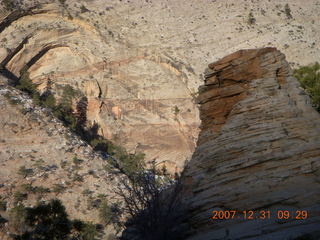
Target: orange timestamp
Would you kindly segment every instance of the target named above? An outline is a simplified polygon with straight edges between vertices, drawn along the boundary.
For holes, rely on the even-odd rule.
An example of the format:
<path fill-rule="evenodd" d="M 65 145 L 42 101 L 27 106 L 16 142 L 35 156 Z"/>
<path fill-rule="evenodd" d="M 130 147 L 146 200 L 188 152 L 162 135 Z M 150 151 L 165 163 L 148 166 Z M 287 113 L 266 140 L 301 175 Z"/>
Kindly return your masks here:
<path fill-rule="evenodd" d="M 284 220 L 289 219 L 303 220 L 308 218 L 309 214 L 308 215 L 308 211 L 304 210 L 288 211 L 290 210 L 279 210 L 272 212 L 269 210 L 257 210 L 259 211 L 251 210 L 246 210 L 242 211 L 236 210 L 213 210 L 210 218 L 214 220 L 222 220 L 235 219 L 252 220 L 259 219 L 263 220 L 270 219 L 280 219 Z"/>

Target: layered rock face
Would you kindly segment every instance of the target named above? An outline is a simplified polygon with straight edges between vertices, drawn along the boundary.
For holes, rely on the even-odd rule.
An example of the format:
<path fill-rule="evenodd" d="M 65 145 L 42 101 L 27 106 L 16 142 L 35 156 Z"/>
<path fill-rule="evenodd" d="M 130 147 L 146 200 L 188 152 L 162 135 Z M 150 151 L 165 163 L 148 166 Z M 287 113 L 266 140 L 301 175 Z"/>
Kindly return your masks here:
<path fill-rule="evenodd" d="M 60 1 L 42 0 L 23 0 L 24 9 L 35 6 L 32 10 L 11 13 L 0 10 L 0 61 L 14 74 L 19 77 L 21 69 L 27 69 L 33 82 L 37 84 L 41 93 L 50 88 L 58 100 L 61 96 L 61 88 L 68 85 L 82 92 L 88 98 L 87 125 L 100 124 L 100 134 L 109 139 L 116 140 L 131 152 L 138 151 L 145 152 L 147 161 L 155 159 L 158 164 L 165 164 L 173 172 L 182 168 L 185 160 L 190 158 L 193 153 L 200 123 L 198 111 L 193 99 L 202 80 L 203 66 L 229 53 L 248 47 L 275 46 L 283 51 L 291 63 L 307 64 L 318 60 L 320 50 L 316 47 L 319 43 L 318 13 L 320 6 L 316 0 L 310 0 L 307 5 L 299 0 L 290 0 L 292 18 L 288 18 L 284 11 L 287 1 L 283 0 L 258 1 L 230 0 L 226 3 L 219 1 L 198 0 L 196 4 L 182 0 L 156 1 L 132 0 L 128 1 L 110 0 L 79 1 L 75 0 Z M 248 12 L 253 14 L 257 24 L 248 25 Z"/>
<path fill-rule="evenodd" d="M 99 124 L 99 135 L 112 140 L 125 147 L 131 152 L 146 152 L 146 160 L 156 160 L 157 164 L 166 166 L 172 173 L 181 171 L 185 160 L 189 158 L 194 150 L 198 129 L 198 113 L 192 97 L 193 92 L 187 82 L 189 76 L 196 77 L 192 69 L 187 69 L 185 64 L 164 53 L 160 53 L 152 49 L 142 49 L 137 48 L 130 50 L 130 44 L 118 33 L 111 28 L 102 27 L 102 23 L 107 20 L 100 14 L 87 10 L 79 16 L 78 11 L 80 7 L 69 7 L 57 4 L 39 5 L 35 8 L 23 11 L 18 10 L 3 16 L 0 25 L 0 37 L 3 41 L 5 47 L 1 47 L 0 56 L 1 65 L 15 78 L 19 78 L 21 70 L 27 71 L 41 93 L 48 91 L 52 92 L 58 101 L 62 98 L 63 87 L 70 86 L 83 94 L 87 98 L 86 115 L 88 128 L 95 124 Z M 91 18 L 100 22 L 90 23 Z M 73 104 L 76 112 L 77 99 Z M 86 14 L 90 20 L 83 19 Z"/>
<path fill-rule="evenodd" d="M 192 159 L 188 164 L 182 179 L 187 190 L 184 197 L 189 210 L 187 220 L 191 226 L 187 239 L 291 239 L 307 233 L 315 234 L 320 228 L 320 115 L 311 107 L 310 100 L 299 86 L 298 81 L 294 78 L 283 53 L 274 48 L 238 51 L 210 65 L 205 74 L 205 83 L 200 89 L 199 101 L 200 105 L 201 131 L 196 150 Z M 235 219 L 211 220 L 213 210 L 238 210 Z M 255 218 L 261 210 L 270 211 L 271 219 L 243 219 L 243 210 L 253 210 Z M 308 217 L 303 220 L 291 219 L 301 210 L 308 211 Z M 278 218 L 277 212 L 287 210 L 292 214 L 288 220 Z"/>

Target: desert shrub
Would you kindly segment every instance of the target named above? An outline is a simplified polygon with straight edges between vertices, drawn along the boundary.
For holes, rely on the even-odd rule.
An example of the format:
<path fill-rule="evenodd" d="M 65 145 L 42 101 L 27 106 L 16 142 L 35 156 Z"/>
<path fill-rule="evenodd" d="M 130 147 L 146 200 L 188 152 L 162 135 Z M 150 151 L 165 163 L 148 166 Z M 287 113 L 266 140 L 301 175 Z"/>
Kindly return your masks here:
<path fill-rule="evenodd" d="M 160 240 L 164 239 L 169 240 L 174 240 L 183 239 L 182 229 L 172 227 L 176 225 L 183 215 L 184 209 L 181 199 L 181 195 L 182 187 L 179 181 L 170 184 L 170 183 L 156 175 L 155 167 L 152 170 L 141 172 L 133 177 L 126 179 L 122 179 L 118 189 L 117 194 L 123 199 L 124 205 L 124 212 L 128 214 L 129 218 L 125 224 L 128 230 L 128 236 L 126 229 L 122 235 L 122 239 L 130 239 L 133 231 L 136 238 L 138 239 L 151 240 Z"/>
<path fill-rule="evenodd" d="M 60 184 L 54 184 L 52 191 L 57 194 L 63 193 L 66 189 L 66 187 L 64 185 Z"/>
<path fill-rule="evenodd" d="M 18 84 L 15 86 L 19 89 L 28 93 L 32 98 L 35 104 L 39 105 L 40 103 L 40 95 L 37 91 L 37 87 L 36 86 L 31 80 L 28 73 L 27 68 L 23 68 L 20 72 L 20 78 Z"/>
<path fill-rule="evenodd" d="M 34 207 L 24 208 L 24 217 L 21 221 L 27 228 L 23 233 L 16 236 L 15 239 L 42 239 L 51 240 L 62 239 L 66 239 L 71 230 L 71 224 L 65 211 L 65 209 L 60 200 L 52 200 L 47 204 L 41 203 Z"/>
<path fill-rule="evenodd" d="M 37 86 L 32 81 L 29 76 L 28 70 L 25 66 L 20 72 L 20 78 L 17 84 L 16 83 L 16 88 L 26 92 L 32 97 L 34 103 L 37 105 L 49 108 L 53 110 L 54 116 L 63 121 L 65 125 L 71 129 L 71 130 L 76 131 L 78 126 L 78 122 L 72 108 L 72 104 L 73 100 L 82 95 L 81 92 L 76 90 L 72 86 L 68 85 L 62 87 L 62 95 L 61 100 L 58 104 L 52 93 L 48 91 L 40 96 L 39 92 L 37 90 Z M 79 126 L 79 128 L 83 127 L 83 126 Z M 84 124 L 81 122 L 82 125 Z"/>
<path fill-rule="evenodd" d="M 301 85 L 306 91 L 311 98 L 312 100 L 313 106 L 318 110 L 316 111 L 320 112 L 320 65 L 319 63 L 315 63 L 315 64 L 307 66 L 303 66 L 299 68 L 294 70 L 294 75 L 299 81 Z"/>
<path fill-rule="evenodd" d="M 73 159 L 73 163 L 76 165 L 78 165 L 82 163 L 83 161 L 84 160 L 80 159 L 76 156 L 74 156 Z"/>
<path fill-rule="evenodd" d="M 95 224 L 88 222 L 84 222 L 80 220 L 74 220 L 73 222 L 72 220 L 72 225 L 76 232 L 77 232 L 76 236 L 77 235 L 74 239 L 89 240 L 96 240 L 99 233 L 98 226 Z"/>
<path fill-rule="evenodd" d="M 288 3 L 285 5 L 285 13 L 288 19 L 292 19 L 291 10 Z"/>
<path fill-rule="evenodd" d="M 24 206 L 25 205 L 20 204 L 10 209 L 9 214 L 9 218 L 10 228 L 15 232 L 19 234 L 24 233 L 22 232 L 26 231 L 27 227 L 25 224 L 26 214 L 26 210 Z"/>
<path fill-rule="evenodd" d="M 180 111 L 180 110 L 176 105 L 174 108 L 174 114 L 177 115 Z"/>
<path fill-rule="evenodd" d="M 2 0 L 2 3 L 5 9 L 9 11 L 12 11 L 18 8 L 19 7 L 21 6 L 19 5 L 18 1 L 14 0 Z"/>
<path fill-rule="evenodd" d="M 100 204 L 99 213 L 99 217 L 102 222 L 107 225 L 111 223 L 117 216 L 116 217 L 117 212 L 116 208 L 112 205 L 108 205 L 110 204 L 105 200 Z"/>
<path fill-rule="evenodd" d="M 96 240 L 99 233 L 98 225 L 81 221 L 82 220 L 70 220 L 61 201 L 57 199 L 52 199 L 47 203 L 43 202 L 38 204 L 34 207 L 24 207 L 23 205 L 19 205 L 11 209 L 9 215 L 9 225 L 14 232 L 13 237 L 16 240 Z"/>
<path fill-rule="evenodd" d="M 50 189 L 42 186 L 33 186 L 30 184 L 23 184 L 22 183 L 21 188 L 23 191 L 23 192 L 36 194 L 42 194 L 49 193 L 50 191 Z"/>
<path fill-rule="evenodd" d="M 144 160 L 145 154 L 141 153 L 137 153 L 131 154 L 127 152 L 125 148 L 118 145 L 114 144 L 110 141 L 102 138 L 100 137 L 96 137 L 98 138 L 95 138 L 90 141 L 90 145 L 94 148 L 94 150 L 102 151 L 108 153 L 111 157 L 108 158 L 110 165 L 118 169 L 123 173 L 129 176 L 129 175 L 133 175 L 137 172 L 139 172 L 143 170 L 145 166 Z"/>
<path fill-rule="evenodd" d="M 92 194 L 93 192 L 91 190 L 87 189 L 83 190 L 82 193 L 83 195 L 88 196 Z"/>
<path fill-rule="evenodd" d="M 83 4 L 80 9 L 82 14 L 83 13 L 89 12 L 89 8 L 88 10 Z"/>
<path fill-rule="evenodd" d="M 82 176 L 77 173 L 76 172 L 73 176 L 72 180 L 75 182 L 83 182 L 84 181 L 83 176 Z"/>
<path fill-rule="evenodd" d="M 59 1 L 63 6 L 66 2 L 66 0 L 59 0 Z"/>
<path fill-rule="evenodd" d="M 12 96 L 11 94 L 7 93 L 3 95 L 5 96 L 4 97 L 7 99 L 8 99 L 9 103 L 13 105 L 16 105 L 21 103 L 21 100 L 18 99 Z"/>
<path fill-rule="evenodd" d="M 247 21 L 249 25 L 252 25 L 256 23 L 256 18 L 254 17 L 252 12 L 250 12 L 248 16 L 248 21 Z"/>
<path fill-rule="evenodd" d="M 99 210 L 99 215 L 100 219 L 103 223 L 108 224 L 110 223 L 113 215 L 111 208 L 108 203 L 109 202 L 106 201 L 102 202 Z"/>
<path fill-rule="evenodd" d="M 29 168 L 24 167 L 26 166 L 21 166 L 18 171 L 18 174 L 24 177 L 25 178 L 29 176 L 32 176 L 34 173 L 33 169 Z"/>
<path fill-rule="evenodd" d="M 16 205 L 26 199 L 27 199 L 28 195 L 27 193 L 18 191 L 14 193 L 14 204 Z"/>
<path fill-rule="evenodd" d="M 0 200 L 0 211 L 6 211 L 7 207 L 7 202 L 4 200 Z"/>
<path fill-rule="evenodd" d="M 49 92 L 46 95 L 45 93 L 43 97 L 42 95 L 41 102 L 42 100 L 42 105 L 48 108 L 54 109 L 56 106 L 56 100 L 53 94 Z"/>

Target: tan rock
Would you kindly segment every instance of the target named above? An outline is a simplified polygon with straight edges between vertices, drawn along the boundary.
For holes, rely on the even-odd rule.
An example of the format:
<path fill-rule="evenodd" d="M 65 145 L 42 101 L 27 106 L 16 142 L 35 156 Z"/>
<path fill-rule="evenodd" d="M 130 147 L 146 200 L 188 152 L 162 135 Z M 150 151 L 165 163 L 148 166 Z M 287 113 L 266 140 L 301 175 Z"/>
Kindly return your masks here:
<path fill-rule="evenodd" d="M 320 218 L 320 177 L 320 115 L 311 107 L 310 100 L 302 91 L 297 80 L 292 77 L 291 70 L 282 53 L 274 48 L 238 51 L 208 66 L 215 75 L 206 80 L 199 97 L 200 106 L 201 130 L 196 150 L 182 177 L 186 190 L 184 198 L 189 210 L 185 217 L 190 225 L 187 239 L 281 239 L 288 239 L 307 234 L 319 234 Z M 277 219 L 277 211 L 289 211 L 293 218 L 300 211 L 308 211 L 308 219 L 298 220 L 291 218 L 287 220 Z M 215 220 L 211 219 L 213 210 L 222 211 L 237 210 L 236 218 L 232 219 Z M 243 211 L 253 211 L 256 219 L 261 210 L 271 211 L 271 220 L 254 219 L 254 220 L 243 219 Z M 220 80 L 220 86 L 209 81 L 215 76 Z"/>

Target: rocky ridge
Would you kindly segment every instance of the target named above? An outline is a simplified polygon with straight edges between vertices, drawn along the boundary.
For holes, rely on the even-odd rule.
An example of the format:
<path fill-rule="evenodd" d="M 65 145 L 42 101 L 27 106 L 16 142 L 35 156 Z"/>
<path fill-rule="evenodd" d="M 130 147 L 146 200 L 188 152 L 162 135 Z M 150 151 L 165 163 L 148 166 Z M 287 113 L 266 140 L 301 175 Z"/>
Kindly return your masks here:
<path fill-rule="evenodd" d="M 6 78 L 0 77 L 0 125 L 1 129 L 0 142 L 0 191 L 1 201 L 6 201 L 7 212 L 1 212 L 2 216 L 7 217 L 9 210 L 15 206 L 15 202 L 19 201 L 27 206 L 34 206 L 37 202 L 57 198 L 62 200 L 67 212 L 71 218 L 97 223 L 102 222 L 99 218 L 99 202 L 106 200 L 111 204 L 119 201 L 119 197 L 113 192 L 121 176 L 115 169 L 111 172 L 109 163 L 99 154 L 93 151 L 91 147 L 63 125 L 63 123 L 55 118 L 50 110 L 34 105 L 29 96 L 22 92 L 9 86 Z M 22 175 L 20 171 L 21 167 L 28 169 L 30 174 Z M 110 225 L 106 229 L 106 233 L 115 232 L 114 228 Z M 23 194 L 27 193 L 24 199 L 17 199 L 18 193 Z M 30 186 L 35 191 L 27 190 L 25 186 Z M 7 237 L 4 230 L 0 239 Z"/>
<path fill-rule="evenodd" d="M 201 128 L 196 150 L 182 177 L 186 190 L 184 197 L 188 210 L 186 217 L 190 227 L 187 239 L 291 239 L 307 233 L 319 237 L 320 217 L 320 115 L 311 107 L 310 100 L 299 86 L 298 81 L 292 76 L 292 72 L 283 54 L 275 48 L 263 48 L 237 51 L 208 66 L 205 74 L 206 78 L 199 95 Z M 271 218 L 267 220 L 256 219 L 252 220 L 237 219 L 211 220 L 213 210 L 228 210 L 245 211 L 254 210 L 256 215 L 260 210 L 270 210 Z M 276 219 L 277 210 L 288 210 L 293 215 L 300 210 L 308 211 L 308 218 L 303 220 L 289 219 Z"/>

